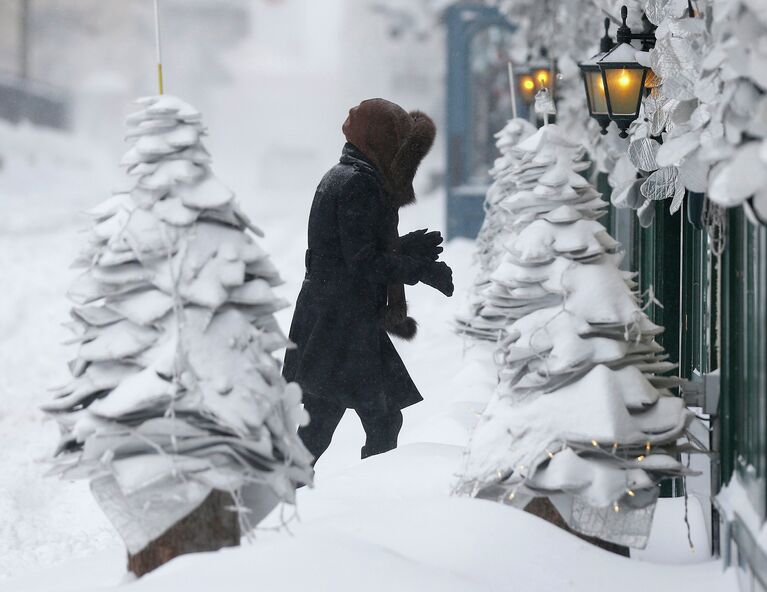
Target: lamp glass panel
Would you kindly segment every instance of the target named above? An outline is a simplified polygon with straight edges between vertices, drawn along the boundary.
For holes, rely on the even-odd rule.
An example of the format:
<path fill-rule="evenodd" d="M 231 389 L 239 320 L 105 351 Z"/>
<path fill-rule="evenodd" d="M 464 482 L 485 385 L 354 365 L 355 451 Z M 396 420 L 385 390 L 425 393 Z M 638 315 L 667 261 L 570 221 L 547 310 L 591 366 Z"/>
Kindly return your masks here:
<path fill-rule="evenodd" d="M 642 83 L 643 69 L 617 67 L 615 68 L 608 68 L 604 70 L 607 85 L 609 94 L 612 115 L 636 115 L 640 96 L 642 89 Z"/>
<path fill-rule="evenodd" d="M 586 81 L 592 114 L 597 115 L 607 115 L 608 113 L 605 91 L 601 71 L 585 71 Z"/>
<path fill-rule="evenodd" d="M 535 72 L 535 78 L 536 88 L 543 86 L 550 87 L 551 73 L 548 69 L 540 69 Z"/>
<path fill-rule="evenodd" d="M 528 75 L 522 75 L 519 80 L 519 85 L 520 91 L 524 100 L 528 102 L 533 101 L 536 90 L 536 85 L 534 80 L 532 76 Z"/>

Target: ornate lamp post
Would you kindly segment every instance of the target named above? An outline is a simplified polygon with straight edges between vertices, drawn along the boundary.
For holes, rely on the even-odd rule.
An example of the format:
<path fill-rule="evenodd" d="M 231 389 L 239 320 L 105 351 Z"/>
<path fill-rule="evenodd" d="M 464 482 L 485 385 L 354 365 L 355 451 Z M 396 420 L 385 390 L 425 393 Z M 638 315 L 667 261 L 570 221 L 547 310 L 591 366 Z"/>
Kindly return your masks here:
<path fill-rule="evenodd" d="M 600 52 L 583 62 L 579 64 L 585 88 L 590 116 L 598 122 L 601 128 L 601 134 L 605 135 L 610 122 L 604 85 L 601 70 L 598 63 L 614 46 L 614 41 L 609 35 L 610 18 L 606 18 L 604 22 L 605 34 L 600 41 Z"/>

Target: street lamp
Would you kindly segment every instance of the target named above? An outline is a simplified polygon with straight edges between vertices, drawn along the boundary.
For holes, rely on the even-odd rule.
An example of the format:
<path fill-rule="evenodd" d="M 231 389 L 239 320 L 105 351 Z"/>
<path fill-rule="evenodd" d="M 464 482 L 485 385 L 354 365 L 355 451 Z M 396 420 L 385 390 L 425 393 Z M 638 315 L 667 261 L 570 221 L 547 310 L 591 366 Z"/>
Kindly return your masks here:
<path fill-rule="evenodd" d="M 655 38 L 652 31 L 648 30 L 640 34 L 632 34 L 631 29 L 626 25 L 627 9 L 625 5 L 621 9 L 622 24 L 617 31 L 617 45 L 609 51 L 597 63 L 601 73 L 606 99 L 608 116 L 610 120 L 614 121 L 620 130 L 620 137 L 624 138 L 628 136 L 627 130 L 631 122 L 638 117 L 646 79 L 649 68 L 643 66 L 636 61 L 636 49 L 629 43 L 634 39 L 641 39 L 643 43 L 643 49 L 651 47 L 654 43 Z"/>
<path fill-rule="evenodd" d="M 519 72 L 518 79 L 518 86 L 521 98 L 528 104 L 532 104 L 535 99 L 536 92 L 543 87 L 551 88 L 551 83 L 553 78 L 551 69 L 545 66 L 529 66 Z"/>
<path fill-rule="evenodd" d="M 605 135 L 610 122 L 603 79 L 598 62 L 614 47 L 614 43 L 609 34 L 610 19 L 606 18 L 604 22 L 605 34 L 600 41 L 600 52 L 583 62 L 579 64 L 585 88 L 590 116 L 598 122 L 601 128 L 601 134 Z"/>

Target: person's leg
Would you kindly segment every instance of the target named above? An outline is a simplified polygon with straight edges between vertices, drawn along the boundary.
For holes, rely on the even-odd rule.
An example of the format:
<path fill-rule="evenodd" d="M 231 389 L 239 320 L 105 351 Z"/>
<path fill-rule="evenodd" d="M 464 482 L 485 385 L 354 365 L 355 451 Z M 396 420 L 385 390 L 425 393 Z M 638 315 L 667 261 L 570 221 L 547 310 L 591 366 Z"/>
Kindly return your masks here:
<path fill-rule="evenodd" d="M 383 413 L 360 409 L 356 411 L 360 419 L 366 434 L 366 443 L 361 452 L 361 459 L 393 450 L 397 447 L 398 435 L 403 423 L 402 411 L 398 409 Z"/>
<path fill-rule="evenodd" d="M 344 414 L 345 408 L 337 405 L 331 401 L 305 394 L 303 398 L 304 407 L 309 414 L 310 418 L 309 424 L 299 428 L 298 434 L 306 447 L 314 457 L 313 465 L 330 445 L 333 434 Z"/>

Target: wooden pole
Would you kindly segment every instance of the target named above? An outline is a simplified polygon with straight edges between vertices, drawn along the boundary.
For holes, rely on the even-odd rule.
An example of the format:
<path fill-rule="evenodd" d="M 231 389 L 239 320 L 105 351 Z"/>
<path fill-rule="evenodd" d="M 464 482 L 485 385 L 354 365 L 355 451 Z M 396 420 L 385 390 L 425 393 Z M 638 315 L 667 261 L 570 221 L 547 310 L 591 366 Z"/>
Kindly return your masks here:
<path fill-rule="evenodd" d="M 517 112 L 516 99 L 515 84 L 512 61 L 508 61 L 508 71 L 510 88 L 510 92 L 512 111 L 512 115 L 515 120 L 517 117 Z"/>
<path fill-rule="evenodd" d="M 164 92 L 162 57 L 160 17 L 159 0 L 154 0 L 155 26 L 156 54 L 158 89 L 161 96 Z"/>

